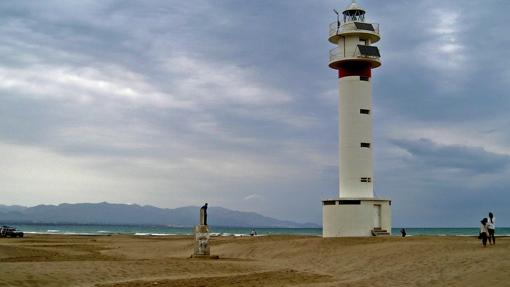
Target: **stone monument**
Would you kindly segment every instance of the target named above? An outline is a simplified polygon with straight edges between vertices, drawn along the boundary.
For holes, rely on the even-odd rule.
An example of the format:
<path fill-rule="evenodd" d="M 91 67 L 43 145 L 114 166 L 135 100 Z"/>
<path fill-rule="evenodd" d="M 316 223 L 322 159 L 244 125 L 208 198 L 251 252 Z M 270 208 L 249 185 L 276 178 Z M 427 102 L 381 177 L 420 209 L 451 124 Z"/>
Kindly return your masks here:
<path fill-rule="evenodd" d="M 210 254 L 209 237 L 210 239 L 209 231 L 207 223 L 207 208 L 208 204 L 206 202 L 205 205 L 201 207 L 200 212 L 200 224 L 195 226 L 194 231 L 195 239 L 194 252 L 192 256 L 194 258 L 220 258 L 217 256 L 211 256 Z"/>

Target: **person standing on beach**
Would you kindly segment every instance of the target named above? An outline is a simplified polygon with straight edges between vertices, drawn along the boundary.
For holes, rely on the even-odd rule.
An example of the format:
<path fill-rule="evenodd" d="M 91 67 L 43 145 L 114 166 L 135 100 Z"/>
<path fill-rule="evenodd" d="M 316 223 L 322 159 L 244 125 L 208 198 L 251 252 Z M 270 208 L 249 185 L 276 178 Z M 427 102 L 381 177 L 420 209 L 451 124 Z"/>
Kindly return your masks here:
<path fill-rule="evenodd" d="M 480 235 L 482 242 L 483 246 L 486 247 L 488 235 L 488 231 L 487 226 L 488 226 L 487 222 L 488 222 L 487 218 L 483 218 L 481 221 L 480 231 Z"/>
<path fill-rule="evenodd" d="M 489 218 L 487 223 L 488 235 L 489 244 L 495 244 L 495 218 L 492 212 L 489 212 Z"/>

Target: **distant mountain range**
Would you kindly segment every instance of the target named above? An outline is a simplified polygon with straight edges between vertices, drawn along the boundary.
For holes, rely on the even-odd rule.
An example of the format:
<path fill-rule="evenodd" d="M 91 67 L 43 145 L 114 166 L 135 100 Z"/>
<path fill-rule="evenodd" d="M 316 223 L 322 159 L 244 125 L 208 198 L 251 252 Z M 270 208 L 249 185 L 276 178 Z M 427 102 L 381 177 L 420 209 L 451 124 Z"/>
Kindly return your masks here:
<path fill-rule="evenodd" d="M 151 206 L 142 206 L 134 204 L 112 204 L 104 202 L 100 203 L 62 204 L 58 205 L 41 205 L 30 207 L 0 205 L 0 224 L 9 223 L 22 223 L 97 224 L 120 225 L 151 225 L 182 226 L 195 226 L 199 221 L 199 207 L 193 206 L 170 209 L 164 209 Z M 236 211 L 220 207 L 208 207 L 208 224 L 214 226 L 243 227 L 314 228 L 319 226 L 313 223 L 300 223 L 280 220 L 251 212 Z"/>

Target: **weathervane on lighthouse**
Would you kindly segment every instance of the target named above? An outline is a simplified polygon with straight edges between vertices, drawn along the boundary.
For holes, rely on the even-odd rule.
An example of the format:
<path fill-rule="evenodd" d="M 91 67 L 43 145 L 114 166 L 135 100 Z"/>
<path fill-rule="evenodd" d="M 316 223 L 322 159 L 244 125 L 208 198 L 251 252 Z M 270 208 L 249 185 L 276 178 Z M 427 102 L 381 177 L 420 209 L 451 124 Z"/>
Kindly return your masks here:
<path fill-rule="evenodd" d="M 335 9 L 337 21 L 329 25 L 329 42 L 338 46 L 329 52 L 329 67 L 338 71 L 339 85 L 339 198 L 323 200 L 323 237 L 362 236 L 383 235 L 391 233 L 391 200 L 374 197 L 374 182 L 372 156 L 373 145 L 372 136 L 372 70 L 381 66 L 381 58 L 378 47 L 372 45 L 380 40 L 379 24 L 365 22 L 365 11 L 354 0 L 341 14 Z"/>

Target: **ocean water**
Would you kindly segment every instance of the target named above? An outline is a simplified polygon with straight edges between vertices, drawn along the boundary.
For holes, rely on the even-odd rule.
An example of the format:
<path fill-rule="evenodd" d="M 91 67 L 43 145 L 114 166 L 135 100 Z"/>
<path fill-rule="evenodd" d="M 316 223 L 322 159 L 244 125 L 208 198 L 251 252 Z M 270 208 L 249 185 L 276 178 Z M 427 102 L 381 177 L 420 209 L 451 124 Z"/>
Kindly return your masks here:
<path fill-rule="evenodd" d="M 121 234 L 142 236 L 190 235 L 193 232 L 191 227 L 148 226 L 108 225 L 82 225 L 60 224 L 13 224 L 17 229 L 29 234 L 49 234 L 72 235 L 108 235 Z M 478 236 L 479 228 L 475 227 L 471 228 L 406 228 L 408 236 Z M 255 228 L 257 235 L 291 235 L 322 236 L 322 228 Z M 251 227 L 222 227 L 210 226 L 210 231 L 212 236 L 249 236 L 252 229 Z M 501 236 L 510 236 L 510 228 L 496 228 L 496 235 Z M 395 236 L 400 236 L 400 228 L 393 228 L 391 233 Z"/>

